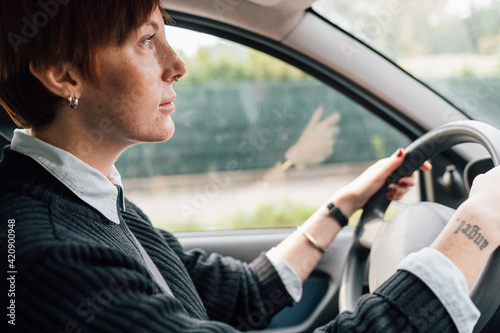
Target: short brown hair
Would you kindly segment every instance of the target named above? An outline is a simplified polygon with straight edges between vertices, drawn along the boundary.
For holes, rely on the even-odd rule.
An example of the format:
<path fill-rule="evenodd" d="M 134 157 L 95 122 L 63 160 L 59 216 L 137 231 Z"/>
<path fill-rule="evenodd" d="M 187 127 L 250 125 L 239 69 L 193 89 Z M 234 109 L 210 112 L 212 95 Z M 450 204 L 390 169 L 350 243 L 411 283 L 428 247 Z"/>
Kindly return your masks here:
<path fill-rule="evenodd" d="M 0 101 L 16 124 L 22 127 L 33 128 L 42 127 L 54 120 L 56 108 L 63 100 L 48 90 L 29 70 L 30 63 L 35 67 L 56 65 L 62 62 L 70 62 L 76 65 L 86 79 L 98 82 L 100 77 L 96 54 L 97 49 L 114 43 L 121 44 L 126 40 L 130 33 L 144 23 L 153 11 L 159 6 L 159 0 L 2 0 L 0 4 Z"/>

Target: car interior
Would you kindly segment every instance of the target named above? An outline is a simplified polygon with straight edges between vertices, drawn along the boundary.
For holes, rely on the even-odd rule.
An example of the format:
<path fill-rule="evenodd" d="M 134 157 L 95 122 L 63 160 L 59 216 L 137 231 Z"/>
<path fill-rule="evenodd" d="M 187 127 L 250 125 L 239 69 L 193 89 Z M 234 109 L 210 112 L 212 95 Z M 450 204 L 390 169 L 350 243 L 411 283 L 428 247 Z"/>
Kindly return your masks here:
<path fill-rule="evenodd" d="M 219 184 L 218 194 L 208 198 L 214 211 L 225 201 L 237 205 L 256 193 L 252 201 L 258 202 L 258 192 L 245 187 L 247 183 L 274 197 L 301 187 L 284 185 L 282 181 L 264 181 L 264 174 L 289 152 L 290 143 L 299 140 L 315 109 L 322 103 L 327 114 L 340 113 L 340 132 L 335 134 L 333 155 L 324 158 L 313 166 L 293 167 L 287 171 L 286 178 L 301 186 L 332 182 L 330 178 L 330 164 L 364 166 L 363 161 L 340 160 L 342 152 L 351 149 L 362 155 L 364 147 L 372 153 L 365 160 L 377 160 L 402 145 L 408 153 L 407 163 L 400 168 L 396 177 L 418 172 L 415 200 L 402 206 L 429 200 L 456 209 L 466 198 L 474 177 L 500 164 L 500 131 L 491 125 L 475 121 L 447 99 L 362 41 L 317 13 L 313 8 L 313 0 L 286 1 L 282 0 L 169 0 L 160 2 L 175 22 L 175 29 L 187 30 L 222 39 L 269 56 L 305 73 L 313 81 L 310 91 L 302 87 L 298 90 L 285 86 L 286 92 L 257 80 L 256 85 L 216 84 L 194 82 L 192 86 L 178 84 L 178 94 L 175 143 L 186 151 L 203 153 L 201 161 L 176 149 L 163 159 L 150 159 L 159 163 L 171 164 L 174 169 L 141 175 L 134 164 L 143 163 L 146 157 L 155 155 L 163 146 L 158 144 L 151 148 L 132 147 L 118 160 L 118 168 L 124 176 L 137 179 L 125 180 L 125 193 L 141 207 L 140 191 L 148 192 L 143 204 L 163 205 L 166 197 L 153 198 L 158 193 L 145 188 L 146 178 L 150 177 L 156 186 L 165 183 L 167 187 L 157 192 L 191 201 L 197 187 L 213 184 L 213 175 L 223 175 L 228 162 L 236 158 L 243 173 L 232 175 L 226 187 Z M 364 208 L 355 221 L 341 231 L 304 285 L 304 292 L 301 301 L 281 311 L 263 332 L 310 332 L 331 320 L 341 311 L 355 309 L 357 298 L 374 289 L 370 282 L 376 274 L 386 274 L 397 266 L 397 262 L 372 257 L 391 242 L 381 235 L 394 227 L 386 221 L 388 212 L 399 204 L 386 200 L 382 189 Z M 173 230 L 185 248 L 200 248 L 208 253 L 216 252 L 248 262 L 277 244 L 295 229 L 291 225 L 275 226 L 262 219 L 258 225 L 247 224 L 240 228 L 207 228 L 203 230 Z M 482 313 L 475 332 L 494 333 L 500 329 L 500 255 L 498 248 L 471 292 L 471 296 Z M 276 109 L 291 102 L 289 132 L 264 132 Z M 249 136 L 269 133 L 273 136 L 261 148 L 255 142 L 255 158 L 246 164 L 247 155 L 238 150 Z M 16 126 L 5 111 L 0 109 L 0 146 L 9 144 Z M 218 96 L 225 102 L 214 106 L 205 120 L 196 123 L 195 119 L 208 110 L 198 105 L 207 105 L 200 95 Z M 352 128 L 362 123 L 368 139 L 355 147 L 351 143 L 361 135 Z M 209 134 L 213 149 L 207 156 L 208 147 L 191 138 Z M 144 209 L 153 221 L 170 212 L 172 205 L 156 213 Z M 398 231 L 391 234 L 407 242 L 422 240 L 421 248 L 429 245 L 417 234 L 410 241 Z M 211 210 L 193 206 L 198 210 L 194 217 L 211 219 Z M 433 171 L 418 171 L 419 163 L 429 159 L 433 166 Z M 231 138 L 240 145 L 223 145 L 224 137 Z M 234 125 L 242 122 L 234 110 L 246 117 L 241 128 Z M 342 98 L 350 103 L 347 111 L 339 102 Z M 324 199 L 331 186 L 317 193 Z M 218 86 L 229 91 L 218 95 Z M 300 104 L 299 95 L 310 99 Z M 239 219 L 250 214 L 243 209 Z M 193 171 L 184 174 L 176 169 Z M 426 231 L 439 234 L 439 229 Z M 305 190 L 304 196 L 314 196 Z M 213 219 L 225 218 L 215 214 Z M 169 230 L 168 223 L 160 225 Z"/>

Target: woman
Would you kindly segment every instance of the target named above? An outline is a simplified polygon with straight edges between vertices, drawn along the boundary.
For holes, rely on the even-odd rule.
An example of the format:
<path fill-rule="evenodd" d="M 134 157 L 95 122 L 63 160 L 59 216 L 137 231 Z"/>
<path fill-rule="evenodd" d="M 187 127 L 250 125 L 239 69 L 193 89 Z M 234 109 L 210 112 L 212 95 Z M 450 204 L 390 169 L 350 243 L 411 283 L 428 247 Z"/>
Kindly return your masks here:
<path fill-rule="evenodd" d="M 39 1 L 20 0 L 1 4 L 0 43 L 0 100 L 14 120 L 27 130 L 16 131 L 11 146 L 5 148 L 0 168 L 1 232 L 15 235 L 16 258 L 9 270 L 18 272 L 1 279 L 10 283 L 2 291 L 4 308 L 9 309 L 4 331 L 55 332 L 222 332 L 264 328 L 274 314 L 301 296 L 301 282 L 305 280 L 321 257 L 322 250 L 328 246 L 353 212 L 364 205 L 405 158 L 401 149 L 370 168 L 351 184 L 332 195 L 329 207 L 323 206 L 295 232 L 275 248 L 248 264 L 217 255 L 206 256 L 201 251 L 184 251 L 173 235 L 153 228 L 142 212 L 124 198 L 119 175 L 113 165 L 121 152 L 132 143 L 166 141 L 175 133 L 171 115 L 175 110 L 173 84 L 186 73 L 186 68 L 168 44 L 164 33 L 162 12 L 157 1 Z M 434 331 L 470 330 L 478 315 L 466 292 L 483 264 L 500 243 L 500 227 L 488 225 L 488 214 L 492 214 L 500 193 L 491 183 L 499 171 L 495 170 L 474 187 L 470 198 L 455 214 L 449 225 L 428 251 L 408 259 L 403 268 L 376 292 L 363 300 L 356 313 L 343 314 L 319 330 L 330 331 L 371 330 L 377 332 L 416 330 Z M 457 299 L 467 314 L 458 313 L 435 288 L 438 282 L 424 278 L 426 261 L 434 261 L 450 270 L 441 283 L 457 290 Z M 457 218 L 479 225 L 492 245 L 481 251 L 454 233 Z M 389 187 L 387 198 L 398 199 L 413 185 L 413 178 L 405 178 Z M 425 316 L 429 303 L 439 316 Z"/>

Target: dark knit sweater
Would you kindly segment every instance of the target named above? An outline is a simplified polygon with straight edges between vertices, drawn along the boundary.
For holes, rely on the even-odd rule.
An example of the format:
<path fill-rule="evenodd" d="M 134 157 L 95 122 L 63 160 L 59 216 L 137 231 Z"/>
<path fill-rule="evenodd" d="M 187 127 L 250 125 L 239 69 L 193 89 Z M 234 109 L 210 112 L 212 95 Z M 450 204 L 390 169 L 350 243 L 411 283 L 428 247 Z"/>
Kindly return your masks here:
<path fill-rule="evenodd" d="M 154 228 L 144 214 L 130 202 L 126 201 L 126 210 L 121 213 L 119 225 L 112 222 L 82 201 L 34 160 L 7 148 L 0 164 L 0 214 L 1 282 L 1 308 L 6 309 L 15 298 L 15 326 L 8 324 L 9 317 L 2 316 L 2 332 L 230 332 L 239 329 L 258 329 L 266 326 L 271 316 L 291 302 L 290 298 L 271 263 L 262 255 L 249 264 L 215 254 L 208 256 L 200 250 L 185 251 L 172 234 Z M 446 311 L 426 285 L 409 273 L 399 272 L 373 295 L 365 297 L 356 313 L 345 313 L 322 329 L 326 331 L 393 332 L 454 332 L 454 327 Z M 130 232 L 134 234 L 156 265 L 176 298 L 164 294 L 151 277 Z M 7 236 L 11 229 L 15 231 L 15 297 L 6 293 L 12 287 L 7 259 Z M 275 311 L 268 312 L 270 301 Z"/>

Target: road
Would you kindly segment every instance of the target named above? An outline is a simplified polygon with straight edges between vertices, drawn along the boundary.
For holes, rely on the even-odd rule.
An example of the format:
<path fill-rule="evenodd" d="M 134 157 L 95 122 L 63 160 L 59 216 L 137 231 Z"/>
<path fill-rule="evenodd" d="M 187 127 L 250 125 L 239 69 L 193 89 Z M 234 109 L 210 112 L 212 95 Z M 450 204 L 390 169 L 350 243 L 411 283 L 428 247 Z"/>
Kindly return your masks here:
<path fill-rule="evenodd" d="M 289 205 L 315 208 L 324 203 L 333 192 L 351 181 L 364 170 L 370 163 L 322 165 L 321 166 L 299 170 L 294 168 L 288 169 L 285 173 L 278 167 L 268 170 L 258 170 L 189 175 L 163 176 L 144 179 L 134 179 L 124 180 L 124 187 L 126 196 L 146 213 L 154 224 L 163 228 L 174 231 L 198 229 L 209 230 L 231 228 L 223 224 L 236 214 L 248 215 L 263 205 L 283 206 L 285 202 Z M 413 193 L 410 197 L 414 200 L 418 193 Z"/>

